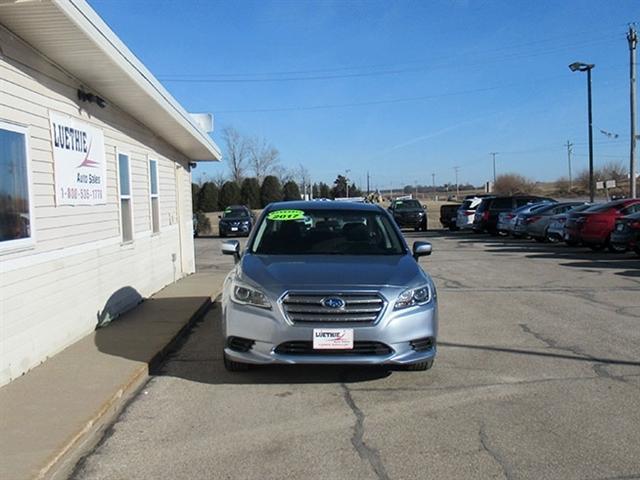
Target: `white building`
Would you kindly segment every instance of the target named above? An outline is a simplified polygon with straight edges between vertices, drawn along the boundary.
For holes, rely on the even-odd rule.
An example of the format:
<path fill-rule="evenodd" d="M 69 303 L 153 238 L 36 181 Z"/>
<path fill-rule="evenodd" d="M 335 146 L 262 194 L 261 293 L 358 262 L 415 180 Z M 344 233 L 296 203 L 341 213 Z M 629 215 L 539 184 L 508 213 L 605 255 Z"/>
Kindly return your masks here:
<path fill-rule="evenodd" d="M 83 0 L 0 0 L 0 385 L 5 384 L 92 331 L 99 320 L 115 316 L 168 284 L 194 271 L 194 248 L 192 232 L 191 162 L 221 159 L 220 151 L 210 138 Z"/>

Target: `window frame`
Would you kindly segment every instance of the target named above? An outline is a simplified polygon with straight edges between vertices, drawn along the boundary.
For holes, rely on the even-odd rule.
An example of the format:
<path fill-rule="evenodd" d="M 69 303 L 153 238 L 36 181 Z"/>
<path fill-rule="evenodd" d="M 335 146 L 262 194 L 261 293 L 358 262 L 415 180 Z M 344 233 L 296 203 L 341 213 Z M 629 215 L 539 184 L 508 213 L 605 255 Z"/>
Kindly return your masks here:
<path fill-rule="evenodd" d="M 0 129 L 17 133 L 23 135 L 24 139 L 27 179 L 27 185 L 29 208 L 29 219 L 30 237 L 10 240 L 0 242 L 0 254 L 9 253 L 18 250 L 34 248 L 36 241 L 36 234 L 34 210 L 34 202 L 32 165 L 30 151 L 30 130 L 28 126 L 7 121 L 9 120 L 0 119 Z"/>
<path fill-rule="evenodd" d="M 121 245 L 129 245 L 133 243 L 135 238 L 133 199 L 132 188 L 131 156 L 130 152 L 116 148 L 116 168 L 117 176 L 118 200 L 119 222 Z M 120 155 L 127 157 L 128 171 L 128 182 L 129 192 L 127 195 L 123 195 L 121 190 L 120 167 Z M 129 200 L 131 239 L 126 241 L 124 237 L 122 203 L 122 199 Z"/>
<path fill-rule="evenodd" d="M 160 190 L 159 173 L 159 160 L 152 157 L 148 157 L 148 167 L 149 189 L 149 203 L 151 235 L 159 235 L 162 229 L 161 220 L 160 195 L 159 194 Z M 154 230 L 153 200 L 156 199 L 158 214 L 158 226 L 157 230 Z M 152 164 L 155 164 L 156 191 L 155 195 L 153 192 L 152 183 Z"/>

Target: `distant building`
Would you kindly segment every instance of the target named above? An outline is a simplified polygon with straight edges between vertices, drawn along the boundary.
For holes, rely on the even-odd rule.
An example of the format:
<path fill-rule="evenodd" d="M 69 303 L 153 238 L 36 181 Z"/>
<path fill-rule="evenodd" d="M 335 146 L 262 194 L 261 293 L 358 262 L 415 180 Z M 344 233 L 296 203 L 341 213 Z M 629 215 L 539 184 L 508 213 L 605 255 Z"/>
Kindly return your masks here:
<path fill-rule="evenodd" d="M 195 271 L 192 230 L 191 169 L 194 161 L 217 161 L 222 155 L 211 139 L 83 0 L 41 0 L 33 1 L 1 2 L 0 9 L 0 385 L 5 384 L 92 331 L 99 321 L 107 321 L 168 284 Z"/>

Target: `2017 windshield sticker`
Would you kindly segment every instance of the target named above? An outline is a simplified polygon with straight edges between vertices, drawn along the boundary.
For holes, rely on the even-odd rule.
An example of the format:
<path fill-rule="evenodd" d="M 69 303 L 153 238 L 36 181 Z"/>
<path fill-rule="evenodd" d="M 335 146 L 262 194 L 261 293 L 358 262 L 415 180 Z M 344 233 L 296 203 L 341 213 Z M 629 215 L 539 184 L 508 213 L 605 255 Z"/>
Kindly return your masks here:
<path fill-rule="evenodd" d="M 300 220 L 304 219 L 304 215 L 305 215 L 304 211 L 291 209 L 286 210 L 279 210 L 271 212 L 267 215 L 267 220 L 278 221 L 285 221 Z"/>

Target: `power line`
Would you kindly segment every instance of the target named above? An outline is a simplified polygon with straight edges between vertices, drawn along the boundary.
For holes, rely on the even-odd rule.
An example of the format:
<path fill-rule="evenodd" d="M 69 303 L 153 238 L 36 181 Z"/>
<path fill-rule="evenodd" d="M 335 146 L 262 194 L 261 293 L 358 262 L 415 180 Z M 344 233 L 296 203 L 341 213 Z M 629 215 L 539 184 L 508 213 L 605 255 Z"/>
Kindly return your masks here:
<path fill-rule="evenodd" d="M 215 110 L 217 114 L 226 113 L 265 113 L 295 111 L 315 110 L 339 108 L 365 106 L 389 104 L 428 100 L 456 96 L 485 92 L 521 86 L 521 85 L 536 84 L 549 80 L 560 78 L 566 78 L 567 74 L 562 74 L 536 79 L 529 82 L 518 82 L 481 88 L 465 90 L 434 95 L 430 95 L 407 97 L 402 97 L 391 99 L 371 100 L 367 101 L 343 103 L 300 106 L 266 108 L 246 109 L 224 110 Z"/>
<path fill-rule="evenodd" d="M 285 82 L 315 80 L 326 80 L 367 77 L 415 72 L 427 70 L 444 69 L 452 67 L 456 68 L 460 66 L 461 60 L 451 61 L 440 64 L 428 63 L 420 66 L 372 71 L 345 73 L 330 73 L 319 75 L 300 74 L 293 76 L 282 76 L 276 73 L 268 74 L 263 74 L 254 78 L 246 78 L 250 74 L 239 74 L 232 76 L 234 74 L 171 74 L 157 75 L 157 78 L 164 82 L 181 83 L 250 83 Z M 618 36 L 608 36 L 604 39 L 576 43 L 557 48 L 531 52 L 526 54 L 515 52 L 497 57 L 473 62 L 465 61 L 464 67 L 483 65 L 490 63 L 501 62 L 511 59 L 520 59 L 552 54 L 574 49 L 578 47 L 595 45 L 618 40 Z"/>

